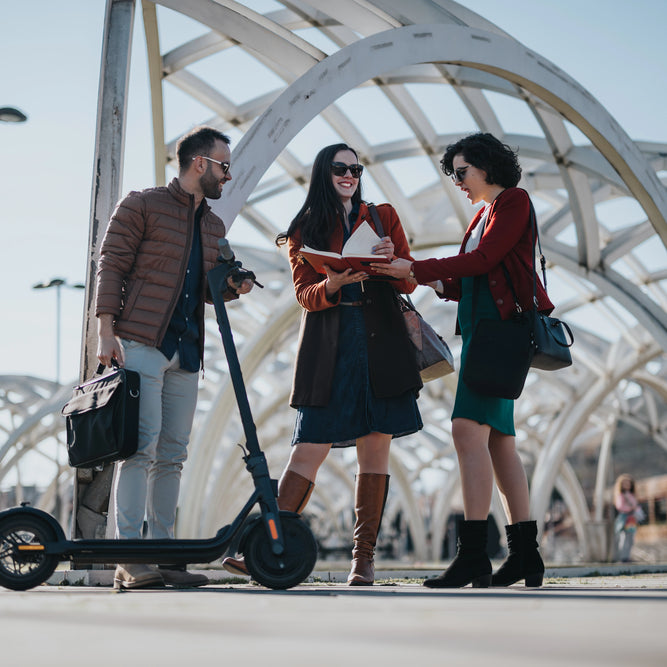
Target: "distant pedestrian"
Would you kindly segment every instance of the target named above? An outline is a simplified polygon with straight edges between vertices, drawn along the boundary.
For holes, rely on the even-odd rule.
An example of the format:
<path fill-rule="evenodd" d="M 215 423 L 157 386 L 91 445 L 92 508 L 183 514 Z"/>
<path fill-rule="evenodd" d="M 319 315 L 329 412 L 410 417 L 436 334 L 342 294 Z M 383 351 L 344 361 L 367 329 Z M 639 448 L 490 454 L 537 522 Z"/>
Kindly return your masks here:
<path fill-rule="evenodd" d="M 614 504 L 617 514 L 614 526 L 616 539 L 617 560 L 623 562 L 629 562 L 639 518 L 643 513 L 635 495 L 635 483 L 633 477 L 628 474 L 622 474 L 617 479 L 614 486 Z"/>

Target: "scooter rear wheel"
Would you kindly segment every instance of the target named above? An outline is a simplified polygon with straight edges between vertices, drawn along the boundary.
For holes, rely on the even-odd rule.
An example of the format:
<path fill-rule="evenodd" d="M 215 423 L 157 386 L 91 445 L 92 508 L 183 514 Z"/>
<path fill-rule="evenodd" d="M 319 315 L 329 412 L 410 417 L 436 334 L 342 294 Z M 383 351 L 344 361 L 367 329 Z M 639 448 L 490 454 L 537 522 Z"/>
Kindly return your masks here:
<path fill-rule="evenodd" d="M 317 545 L 311 530 L 300 517 L 291 513 L 284 515 L 281 511 L 281 524 L 283 532 L 285 550 L 281 556 L 275 555 L 271 548 L 271 541 L 261 519 L 256 520 L 255 525 L 251 527 L 246 536 L 243 549 L 245 563 L 252 578 L 263 586 L 274 589 L 287 589 L 297 585 L 305 580 L 313 570 L 317 557 Z"/>
<path fill-rule="evenodd" d="M 45 543 L 58 540 L 52 526 L 46 521 L 35 515 L 23 515 L 16 513 L 0 518 L 0 586 L 19 591 L 30 589 L 44 582 L 54 572 L 59 561 L 57 556 L 43 553 Z"/>

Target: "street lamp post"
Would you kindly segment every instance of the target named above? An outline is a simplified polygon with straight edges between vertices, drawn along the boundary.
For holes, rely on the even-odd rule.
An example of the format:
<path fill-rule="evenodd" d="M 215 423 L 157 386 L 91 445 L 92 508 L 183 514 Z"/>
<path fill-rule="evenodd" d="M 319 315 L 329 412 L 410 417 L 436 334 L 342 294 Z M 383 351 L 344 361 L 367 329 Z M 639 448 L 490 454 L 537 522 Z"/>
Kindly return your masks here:
<path fill-rule="evenodd" d="M 24 113 L 17 109 L 12 107 L 2 107 L 0 110 L 0 121 L 9 122 L 24 122 L 27 120 L 27 116 Z"/>
<path fill-rule="evenodd" d="M 68 283 L 65 279 L 59 278 L 53 278 L 49 283 L 44 282 L 33 285 L 33 289 L 45 289 L 55 287 L 57 296 L 56 313 L 56 381 L 60 385 L 60 365 L 61 343 L 61 287 L 68 287 L 74 289 L 85 289 L 85 285 L 79 283 L 73 284 Z"/>

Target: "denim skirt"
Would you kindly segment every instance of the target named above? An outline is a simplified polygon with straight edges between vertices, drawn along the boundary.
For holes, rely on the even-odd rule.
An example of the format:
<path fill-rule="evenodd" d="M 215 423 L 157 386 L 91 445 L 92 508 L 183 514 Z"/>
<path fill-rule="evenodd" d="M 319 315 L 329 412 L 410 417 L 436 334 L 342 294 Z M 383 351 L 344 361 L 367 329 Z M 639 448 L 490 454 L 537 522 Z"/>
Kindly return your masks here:
<path fill-rule="evenodd" d="M 335 448 L 356 445 L 356 439 L 378 431 L 396 437 L 413 433 L 422 428 L 422 421 L 417 405 L 416 394 L 413 390 L 392 398 L 378 398 L 374 394 L 370 383 L 365 323 L 362 306 L 337 306 L 341 311 L 340 318 L 339 341 L 331 395 L 328 405 L 323 407 L 302 406 L 298 408 L 292 443 L 332 443 Z"/>

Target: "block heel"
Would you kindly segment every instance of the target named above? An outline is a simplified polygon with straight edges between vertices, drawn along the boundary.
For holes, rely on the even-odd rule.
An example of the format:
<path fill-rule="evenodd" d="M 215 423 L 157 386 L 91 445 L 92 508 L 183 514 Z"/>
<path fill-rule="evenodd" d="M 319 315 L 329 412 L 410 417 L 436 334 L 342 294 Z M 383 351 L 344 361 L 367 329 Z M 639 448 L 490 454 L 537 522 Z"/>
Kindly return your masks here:
<path fill-rule="evenodd" d="M 543 573 L 538 573 L 525 576 L 525 587 L 529 588 L 530 587 L 541 587 L 543 583 Z"/>
<path fill-rule="evenodd" d="M 475 578 L 472 581 L 472 588 L 489 588 L 491 584 L 492 578 L 492 574 L 484 575 Z"/>
<path fill-rule="evenodd" d="M 525 587 L 540 587 L 543 581 L 544 565 L 538 550 L 537 533 L 537 525 L 535 521 L 527 521 L 505 526 L 509 554 L 497 572 L 493 574 L 491 585 L 495 587 L 506 587 L 525 579 Z"/>

